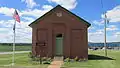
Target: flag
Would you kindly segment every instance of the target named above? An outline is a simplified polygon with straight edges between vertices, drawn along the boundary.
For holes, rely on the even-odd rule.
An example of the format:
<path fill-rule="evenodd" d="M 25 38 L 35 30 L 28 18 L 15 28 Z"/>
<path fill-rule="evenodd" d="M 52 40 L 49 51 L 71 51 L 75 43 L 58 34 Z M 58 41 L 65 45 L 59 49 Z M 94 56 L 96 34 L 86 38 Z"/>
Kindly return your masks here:
<path fill-rule="evenodd" d="M 18 13 L 16 9 L 15 9 L 13 17 L 16 21 L 20 23 L 20 18 Z"/>

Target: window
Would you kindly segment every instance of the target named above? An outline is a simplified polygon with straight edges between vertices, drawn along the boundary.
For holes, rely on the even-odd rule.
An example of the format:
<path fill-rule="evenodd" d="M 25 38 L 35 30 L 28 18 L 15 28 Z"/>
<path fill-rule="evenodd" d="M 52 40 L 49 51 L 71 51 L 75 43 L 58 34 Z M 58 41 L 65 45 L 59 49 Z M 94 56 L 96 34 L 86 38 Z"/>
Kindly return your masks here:
<path fill-rule="evenodd" d="M 56 37 L 62 37 L 62 34 L 57 34 Z"/>

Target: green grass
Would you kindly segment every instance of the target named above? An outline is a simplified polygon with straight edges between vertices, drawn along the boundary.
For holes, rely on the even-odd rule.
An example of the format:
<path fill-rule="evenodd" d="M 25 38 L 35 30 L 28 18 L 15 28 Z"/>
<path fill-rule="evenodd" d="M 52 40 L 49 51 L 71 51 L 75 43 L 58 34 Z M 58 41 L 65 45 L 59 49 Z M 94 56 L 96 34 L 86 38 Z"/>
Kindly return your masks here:
<path fill-rule="evenodd" d="M 18 45 L 20 46 L 16 45 L 15 47 L 15 51 L 31 51 L 31 48 L 33 48 L 29 45 L 24 46 L 26 45 L 22 46 L 24 45 Z M 12 51 L 12 47 L 14 46 L 4 45 L 0 45 L 0 52 L 7 52 Z"/>
<path fill-rule="evenodd" d="M 30 58 L 28 57 L 28 53 L 25 53 L 21 54 L 15 54 L 15 66 L 11 67 L 13 66 L 6 66 L 12 63 L 12 54 L 2 55 L 0 55 L 0 68 L 47 68 L 48 65 L 43 64 L 45 65 L 41 64 L 37 63 L 39 62 L 35 63 L 37 62 L 32 62 Z"/>
<path fill-rule="evenodd" d="M 93 57 L 93 59 L 83 62 L 65 62 L 62 68 L 120 68 L 120 51 L 109 50 L 108 53 L 108 57 L 113 59 L 115 60 L 110 60 L 103 57 L 98 57 L 100 58 L 94 59 L 97 57 Z M 100 56 L 104 56 L 104 50 L 97 50 L 95 51 L 89 51 L 89 54 L 92 54 Z"/>
<path fill-rule="evenodd" d="M 63 66 L 61 67 L 64 68 L 120 68 L 120 51 L 110 50 L 108 50 L 108 58 L 102 57 L 104 56 L 104 50 L 98 50 L 94 51 L 89 51 L 89 54 L 93 54 L 101 57 L 97 58 L 95 57 L 97 56 L 92 57 L 92 59 L 87 61 L 81 62 L 65 62 Z M 15 65 L 14 67 L 6 66 L 2 66 L 5 65 L 10 65 L 8 64 L 12 63 L 12 54 L 10 55 L 11 54 L 7 55 L 9 54 L 5 55 L 0 55 L 0 68 L 47 68 L 48 65 L 40 65 L 38 62 L 37 64 L 31 61 L 29 57 L 28 59 L 28 53 L 24 53 L 22 54 L 15 54 Z M 110 58 L 111 58 L 114 60 L 107 59 Z"/>

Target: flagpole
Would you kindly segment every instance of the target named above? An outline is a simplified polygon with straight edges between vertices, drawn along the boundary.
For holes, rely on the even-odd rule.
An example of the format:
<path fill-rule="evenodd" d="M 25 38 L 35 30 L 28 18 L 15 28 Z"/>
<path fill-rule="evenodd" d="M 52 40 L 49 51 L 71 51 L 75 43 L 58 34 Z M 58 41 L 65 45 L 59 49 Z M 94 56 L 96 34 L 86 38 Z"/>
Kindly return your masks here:
<path fill-rule="evenodd" d="M 14 35 L 13 48 L 13 52 L 12 61 L 12 65 L 15 65 L 15 38 L 16 34 L 15 31 L 16 23 L 16 19 L 14 24 L 13 31 Z"/>
<path fill-rule="evenodd" d="M 104 9 L 103 0 L 101 0 L 101 4 L 104 15 L 105 16 L 104 21 L 104 46 L 105 50 L 104 48 L 105 52 L 105 56 L 107 56 L 107 50 L 106 37 L 106 27 L 107 19 L 106 12 L 104 12 Z"/>
<path fill-rule="evenodd" d="M 107 18 L 106 13 L 105 11 L 105 15 L 104 24 L 104 42 L 105 52 L 105 56 L 107 56 L 107 50 L 106 37 L 106 28 Z"/>
<path fill-rule="evenodd" d="M 16 27 L 16 21 L 20 23 L 20 18 L 16 9 L 15 10 L 13 17 L 15 21 L 14 24 L 13 31 L 14 35 L 13 48 L 13 52 L 12 61 L 12 65 L 15 65 L 15 41 L 16 31 L 15 33 Z"/>

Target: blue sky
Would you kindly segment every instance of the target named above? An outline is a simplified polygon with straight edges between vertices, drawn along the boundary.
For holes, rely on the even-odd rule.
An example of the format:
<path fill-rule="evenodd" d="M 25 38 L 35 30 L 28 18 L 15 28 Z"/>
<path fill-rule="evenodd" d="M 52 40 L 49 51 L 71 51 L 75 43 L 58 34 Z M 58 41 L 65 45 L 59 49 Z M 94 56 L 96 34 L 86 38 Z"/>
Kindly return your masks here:
<path fill-rule="evenodd" d="M 75 14 L 79 16 L 87 21 L 92 24 L 90 28 L 89 26 L 88 33 L 88 41 L 91 42 L 104 42 L 104 23 L 103 18 L 104 20 L 104 16 L 103 12 L 106 12 L 107 18 L 108 16 L 109 24 L 107 24 L 107 42 L 120 42 L 120 7 L 120 0 L 103 0 L 103 7 L 102 9 L 101 0 L 68 0 L 70 1 L 64 0 L 0 0 L 0 43 L 5 42 L 13 42 L 13 32 L 12 28 L 13 28 L 14 21 L 12 17 L 13 12 L 14 14 L 14 9 L 18 9 L 17 10 L 19 14 L 21 19 L 21 23 L 17 23 L 16 30 L 16 42 L 25 43 L 31 43 L 32 41 L 32 29 L 27 25 L 29 24 L 33 21 L 47 12 L 51 9 L 55 7 L 55 6 L 59 4 L 66 8 Z"/>

